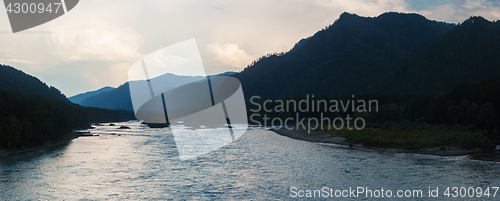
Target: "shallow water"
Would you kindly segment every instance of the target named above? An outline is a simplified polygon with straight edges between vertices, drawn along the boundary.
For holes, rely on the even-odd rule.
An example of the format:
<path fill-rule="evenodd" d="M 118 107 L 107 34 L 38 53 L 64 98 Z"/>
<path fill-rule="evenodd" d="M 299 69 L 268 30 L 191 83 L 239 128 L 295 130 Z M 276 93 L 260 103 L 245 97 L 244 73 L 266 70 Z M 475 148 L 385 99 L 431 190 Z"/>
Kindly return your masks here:
<path fill-rule="evenodd" d="M 101 135 L 97 137 L 79 137 L 66 145 L 51 149 L 7 157 L 0 159 L 0 200 L 53 200 L 57 199 L 74 200 L 105 200 L 128 199 L 136 200 L 195 199 L 228 199 L 233 200 L 256 199 L 291 199 L 293 194 L 289 188 L 295 187 L 299 190 L 313 190 L 325 187 L 342 190 L 359 187 L 367 187 L 371 190 L 384 189 L 393 191 L 393 195 L 399 190 L 423 190 L 424 199 L 433 200 L 438 199 L 428 197 L 428 189 L 439 187 L 439 200 L 446 198 L 443 194 L 446 187 L 500 187 L 500 163 L 471 160 L 464 156 L 454 157 L 445 157 L 414 154 L 390 153 L 305 142 L 284 137 L 263 129 L 253 129 L 248 131 L 237 141 L 213 152 L 194 159 L 183 161 L 179 159 L 172 134 L 169 129 L 151 129 L 136 122 L 118 123 L 114 126 L 100 126 L 90 132 Z M 463 200 L 480 199 L 499 199 L 500 191 L 495 198 L 489 197 L 471 198 L 467 196 Z M 115 129 L 123 125 L 133 128 L 124 130 Z M 363 199 L 370 199 L 361 194 Z M 351 197 L 346 199 L 360 199 Z M 494 190 L 490 189 L 492 195 Z"/>

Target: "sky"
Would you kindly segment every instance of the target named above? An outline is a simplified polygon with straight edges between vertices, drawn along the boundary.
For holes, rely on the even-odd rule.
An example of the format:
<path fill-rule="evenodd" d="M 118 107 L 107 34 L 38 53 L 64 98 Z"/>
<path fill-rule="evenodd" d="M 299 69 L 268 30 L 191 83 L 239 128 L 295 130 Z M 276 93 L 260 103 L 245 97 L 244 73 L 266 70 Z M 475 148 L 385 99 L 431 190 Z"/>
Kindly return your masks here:
<path fill-rule="evenodd" d="M 311 35 L 334 22 L 344 12 L 354 13 L 363 16 L 374 17 L 389 11 L 421 14 L 431 20 L 459 23 L 472 16 L 482 16 L 491 21 L 500 19 L 500 0 L 259 0 L 245 1 L 223 0 L 181 0 L 81 0 L 76 7 L 61 17 L 31 29 L 13 34 L 5 10 L 0 10 L 0 63 L 12 66 L 38 78 L 48 85 L 58 88 L 68 97 L 107 86 L 117 87 L 128 80 L 128 71 L 134 63 L 150 53 L 167 46 L 190 39 L 195 38 L 199 49 L 204 67 L 208 75 L 229 71 L 240 71 L 254 60 L 267 53 L 286 52 L 298 41 Z"/>

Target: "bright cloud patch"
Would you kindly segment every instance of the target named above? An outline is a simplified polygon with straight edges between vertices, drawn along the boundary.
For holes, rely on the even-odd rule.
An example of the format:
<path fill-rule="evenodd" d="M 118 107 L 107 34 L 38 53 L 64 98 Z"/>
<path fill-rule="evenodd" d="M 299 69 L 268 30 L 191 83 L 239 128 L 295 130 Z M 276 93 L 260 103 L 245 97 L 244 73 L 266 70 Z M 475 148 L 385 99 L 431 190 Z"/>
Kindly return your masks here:
<path fill-rule="evenodd" d="M 142 43 L 142 36 L 137 32 L 130 28 L 124 28 L 102 23 L 100 24 L 92 23 L 94 24 L 77 24 L 60 26 L 52 28 L 53 33 L 49 37 L 49 44 L 53 53 L 69 60 L 95 60 L 118 61 L 131 60 L 142 57 L 138 52 L 139 47 Z"/>
<path fill-rule="evenodd" d="M 14 34 L 10 30 L 10 25 L 6 12 L 0 12 L 0 63 L 8 64 L 27 72 L 60 89 L 67 94 L 74 94 L 99 88 L 106 85 L 116 86 L 127 81 L 127 70 L 136 61 L 145 55 L 171 44 L 191 38 L 196 38 L 207 74 L 213 74 L 229 71 L 240 71 L 255 59 L 270 52 L 288 51 L 299 40 L 311 35 L 334 22 L 342 12 L 354 13 L 361 16 L 377 16 L 387 11 L 418 13 L 424 15 L 427 19 L 459 23 L 472 16 L 482 16 L 489 20 L 500 20 L 500 0 L 494 0 L 309 0 L 270 1 L 266 0 L 244 1 L 221 0 L 217 1 L 152 1 L 90 0 L 80 2 L 78 6 L 66 15 L 50 22 L 32 29 Z M 173 57 L 162 57 L 164 60 L 154 62 L 180 67 L 186 61 Z"/>
<path fill-rule="evenodd" d="M 216 43 L 212 43 L 207 45 L 209 49 L 215 56 L 214 60 L 215 60 L 221 63 L 222 65 L 235 68 L 240 68 L 244 67 L 250 63 L 254 60 L 254 56 L 248 55 L 246 51 L 239 49 L 238 45 L 237 44 L 229 43 L 222 45 Z"/>
<path fill-rule="evenodd" d="M 370 0 L 352 0 L 348 1 L 340 0 L 318 0 L 317 3 L 322 6 L 331 8 L 339 11 L 340 12 L 344 12 L 344 11 L 357 14 L 363 16 L 377 16 L 385 12 L 389 11 L 404 12 L 408 12 L 408 4 L 403 0 L 380 0 L 376 1 Z"/>

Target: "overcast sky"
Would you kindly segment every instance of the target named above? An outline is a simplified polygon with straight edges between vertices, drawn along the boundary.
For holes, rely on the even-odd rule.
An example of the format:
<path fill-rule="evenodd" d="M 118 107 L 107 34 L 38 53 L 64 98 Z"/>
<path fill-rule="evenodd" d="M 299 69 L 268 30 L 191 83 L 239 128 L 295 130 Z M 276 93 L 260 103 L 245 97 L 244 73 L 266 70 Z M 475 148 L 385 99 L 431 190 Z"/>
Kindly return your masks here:
<path fill-rule="evenodd" d="M 500 20 L 500 3 L 495 0 L 335 0 L 254 0 L 250 1 L 216 0 L 212 1 L 166 0 L 81 0 L 75 8 L 66 14 L 52 21 L 31 29 L 13 34 L 5 11 L 0 12 L 0 63 L 7 64 L 24 71 L 59 89 L 68 97 L 84 92 L 107 86 L 117 87 L 127 81 L 128 69 L 143 56 L 169 45 L 189 39 L 196 38 L 206 72 L 212 74 L 228 71 L 240 71 L 255 59 L 267 53 L 287 51 L 299 40 L 312 35 L 319 30 L 332 23 L 344 11 L 364 16 L 377 16 L 388 11 L 420 13 L 429 19 L 456 23 L 464 20 L 473 15 L 479 15 L 491 20 Z"/>

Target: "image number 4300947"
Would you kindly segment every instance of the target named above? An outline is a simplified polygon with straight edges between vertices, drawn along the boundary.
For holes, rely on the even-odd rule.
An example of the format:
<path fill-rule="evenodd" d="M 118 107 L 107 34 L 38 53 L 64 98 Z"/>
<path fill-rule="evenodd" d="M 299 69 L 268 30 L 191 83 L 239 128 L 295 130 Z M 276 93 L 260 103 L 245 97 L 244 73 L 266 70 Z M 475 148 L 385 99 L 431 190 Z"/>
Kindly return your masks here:
<path fill-rule="evenodd" d="M 78 4 L 79 0 L 12 0 L 4 0 L 6 11 L 9 19 L 13 34 L 14 33 L 22 31 L 32 28 L 50 21 L 59 17 L 63 15 L 71 10 Z"/>

